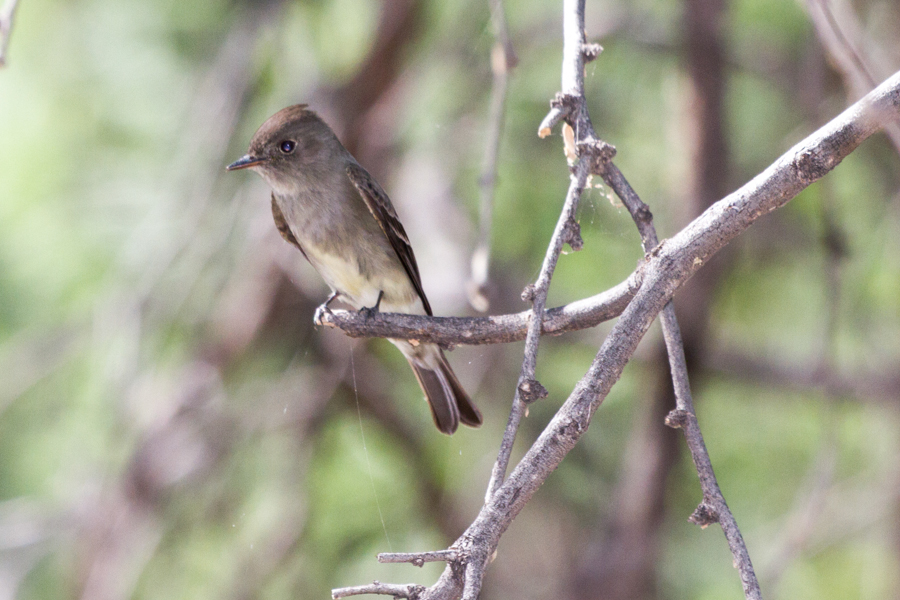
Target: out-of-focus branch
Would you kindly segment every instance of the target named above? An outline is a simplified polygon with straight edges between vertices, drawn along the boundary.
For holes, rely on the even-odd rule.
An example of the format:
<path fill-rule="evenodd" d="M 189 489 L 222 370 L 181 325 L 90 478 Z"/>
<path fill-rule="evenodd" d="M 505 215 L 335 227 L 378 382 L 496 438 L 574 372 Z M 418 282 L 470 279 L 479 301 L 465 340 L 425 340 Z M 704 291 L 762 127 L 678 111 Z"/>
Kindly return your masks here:
<path fill-rule="evenodd" d="M 425 5 L 417 0 L 381 0 L 380 5 L 380 14 L 373 45 L 351 79 L 339 87 L 326 94 L 321 103 L 337 110 L 339 134 L 344 146 L 379 179 L 384 180 L 379 175 L 385 168 L 386 153 L 382 151 L 385 142 L 372 135 L 367 125 L 373 111 L 378 112 L 379 104 L 389 97 L 391 89 L 400 78 L 408 49 L 421 35 Z"/>
<path fill-rule="evenodd" d="M 159 510 L 165 502 L 166 494 L 177 485 L 203 478 L 222 457 L 233 441 L 227 423 L 213 407 L 221 396 L 222 389 L 218 371 L 210 365 L 198 363 L 189 366 L 178 386 L 178 397 L 173 399 L 176 410 L 156 424 L 138 444 L 127 468 L 116 482 L 98 498 L 92 499 L 79 522 L 78 583 L 80 598 L 86 600 L 129 597 L 147 561 L 152 557 L 164 531 L 159 519 Z"/>
<path fill-rule="evenodd" d="M 852 6 L 844 0 L 806 0 L 806 6 L 818 37 L 829 56 L 834 67 L 840 72 L 850 97 L 855 101 L 877 85 L 883 70 L 874 58 L 865 48 L 865 38 L 862 27 Z M 900 152 L 900 124 L 890 124 L 885 127 L 885 131 L 895 148 Z"/>
<path fill-rule="evenodd" d="M 380 313 L 369 316 L 356 311 L 334 310 L 321 310 L 316 313 L 315 320 L 318 324 L 339 328 L 351 337 L 385 337 L 416 340 L 450 346 L 459 344 L 478 345 L 521 341 L 526 338 L 533 311 L 528 310 L 513 314 L 482 317 L 435 317 L 390 313 Z M 620 284 L 602 293 L 558 307 L 545 309 L 541 333 L 553 335 L 592 327 L 618 316 L 635 294 L 640 284 L 641 271 L 638 270 Z"/>
<path fill-rule="evenodd" d="M 75 332 L 65 327 L 46 335 L 37 335 L 30 333 L 18 335 L 0 345 L 0 373 L 4 374 L 2 390 L 0 388 L 0 415 L 14 401 L 35 384 L 67 362 L 80 347 Z"/>
<path fill-rule="evenodd" d="M 479 183 L 480 195 L 480 211 L 478 240 L 471 259 L 471 277 L 468 287 L 469 303 L 480 312 L 486 312 L 490 304 L 487 292 L 489 277 L 493 208 L 493 201 L 496 187 L 497 163 L 504 120 L 504 116 L 509 74 L 518 61 L 509 37 L 504 9 L 502 0 L 491 0 L 490 3 L 496 40 L 491 52 L 491 64 L 493 79 L 484 155 Z"/>
<path fill-rule="evenodd" d="M 0 67 L 6 66 L 7 61 L 7 55 L 10 38 L 16 10 L 18 4 L 18 0 L 6 0 L 2 8 L 0 8 Z"/>
<path fill-rule="evenodd" d="M 872 401 L 896 406 L 900 397 L 900 375 L 893 371 L 885 372 L 842 373 L 826 369 L 819 363 L 804 365 L 790 365 L 775 358 L 755 356 L 734 349 L 720 348 L 710 359 L 708 367 L 714 371 L 726 376 L 738 378 L 754 384 L 777 386 L 804 391 L 825 386 L 838 396 L 855 398 L 860 401 Z"/>
<path fill-rule="evenodd" d="M 82 598 L 114 598 L 130 596 L 147 562 L 151 559 L 165 531 L 159 515 L 175 487 L 201 484 L 224 458 L 234 443 L 232 420 L 220 410 L 222 364 L 197 358 L 185 367 L 183 376 L 171 381 L 153 399 L 159 405 L 150 423 L 136 432 L 140 437 L 126 469 L 78 514 L 78 559 L 75 588 Z M 225 148 L 223 136 L 227 136 L 250 80 L 247 57 L 256 32 L 277 9 L 277 4 L 250 11 L 230 29 L 196 97 L 183 146 L 173 152 L 176 161 L 193 174 L 183 230 L 158 240 L 146 254 L 149 258 L 140 282 L 119 291 L 109 303 L 112 310 L 96 310 L 95 329 L 120 334 L 124 329 L 133 349 L 140 345 L 141 332 L 164 320 L 167 325 L 191 286 L 180 286 L 176 295 L 171 285 L 160 293 L 160 283 L 175 261 L 200 271 L 206 258 L 214 253 L 220 242 L 202 234 L 201 222 L 210 203 L 215 169 L 207 169 L 206 159 L 221 165 L 222 157 L 193 150 L 194 146 Z M 110 386 L 116 396 L 135 398 L 142 395 L 155 377 L 133 352 L 117 359 L 127 364 L 110 371 Z M 208 176 L 196 177 L 198 171 Z"/>

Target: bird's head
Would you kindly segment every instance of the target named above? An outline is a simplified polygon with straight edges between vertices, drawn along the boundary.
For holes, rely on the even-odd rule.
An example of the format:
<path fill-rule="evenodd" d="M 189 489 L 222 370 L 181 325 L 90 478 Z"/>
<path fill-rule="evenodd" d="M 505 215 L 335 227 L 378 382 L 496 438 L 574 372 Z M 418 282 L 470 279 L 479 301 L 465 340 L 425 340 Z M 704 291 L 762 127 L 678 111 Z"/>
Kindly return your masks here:
<path fill-rule="evenodd" d="M 341 155 L 343 147 L 327 124 L 303 103 L 283 109 L 266 120 L 253 136 L 247 154 L 225 168 L 229 171 L 248 168 L 258 173 L 277 191 L 288 193 L 307 178 L 315 177 L 317 171 L 327 170 L 332 160 Z"/>

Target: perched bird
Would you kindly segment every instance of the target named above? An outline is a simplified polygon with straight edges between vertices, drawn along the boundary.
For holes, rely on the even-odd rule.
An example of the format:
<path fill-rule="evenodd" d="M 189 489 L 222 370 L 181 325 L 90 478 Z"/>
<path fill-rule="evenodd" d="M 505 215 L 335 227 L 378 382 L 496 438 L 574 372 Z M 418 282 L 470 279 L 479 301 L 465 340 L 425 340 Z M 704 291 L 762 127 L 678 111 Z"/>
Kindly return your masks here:
<path fill-rule="evenodd" d="M 268 119 L 253 136 L 247 154 L 228 166 L 228 170 L 248 168 L 258 173 L 272 188 L 272 210 L 276 226 L 284 239 L 297 247 L 334 292 L 325 305 L 338 297 L 357 309 L 425 315 L 433 314 L 423 289 L 417 264 L 406 233 L 387 195 L 373 178 L 344 147 L 327 124 L 304 104 L 287 107 Z M 437 427 L 446 434 L 454 434 L 460 422 L 475 427 L 481 426 L 482 416 L 459 382 L 438 345 L 391 339 L 408 360 L 428 401 Z"/>

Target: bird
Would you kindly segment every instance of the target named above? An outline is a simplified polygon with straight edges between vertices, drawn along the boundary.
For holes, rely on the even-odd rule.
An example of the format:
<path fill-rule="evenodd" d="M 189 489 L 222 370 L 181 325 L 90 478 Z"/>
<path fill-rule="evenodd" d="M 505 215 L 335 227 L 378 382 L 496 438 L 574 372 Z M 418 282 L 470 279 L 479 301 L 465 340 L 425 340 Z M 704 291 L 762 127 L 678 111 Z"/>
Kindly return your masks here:
<path fill-rule="evenodd" d="M 432 316 L 432 310 L 423 288 L 419 270 L 409 239 L 387 194 L 342 144 L 329 125 L 305 104 L 297 104 L 283 109 L 266 120 L 253 136 L 246 154 L 225 168 L 230 171 L 249 169 L 260 175 L 272 189 L 271 208 L 276 227 L 284 239 L 298 249 L 333 291 L 323 308 L 338 298 L 360 311 L 402 313 Z M 458 380 L 440 347 L 436 344 L 390 339 L 407 359 L 428 402 L 436 426 L 443 433 L 453 435 L 460 423 L 478 428 L 483 422 L 482 415 Z"/>

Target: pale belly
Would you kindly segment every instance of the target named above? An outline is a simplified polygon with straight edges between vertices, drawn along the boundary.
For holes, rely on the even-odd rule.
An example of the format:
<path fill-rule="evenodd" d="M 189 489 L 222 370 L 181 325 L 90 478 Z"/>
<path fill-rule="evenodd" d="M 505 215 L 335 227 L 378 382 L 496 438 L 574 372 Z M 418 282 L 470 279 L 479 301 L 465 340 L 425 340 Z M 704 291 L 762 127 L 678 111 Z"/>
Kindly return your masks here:
<path fill-rule="evenodd" d="M 383 292 L 380 307 L 380 311 L 413 314 L 425 314 L 424 307 L 405 271 L 394 270 L 388 271 L 387 276 L 375 275 L 371 273 L 362 273 L 356 260 L 347 261 L 344 257 L 322 252 L 308 246 L 304 248 L 312 265 L 329 286 L 335 291 L 340 292 L 342 299 L 355 308 L 374 307 L 378 301 L 379 294 Z"/>

